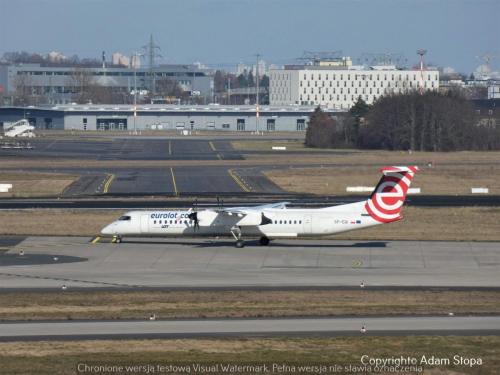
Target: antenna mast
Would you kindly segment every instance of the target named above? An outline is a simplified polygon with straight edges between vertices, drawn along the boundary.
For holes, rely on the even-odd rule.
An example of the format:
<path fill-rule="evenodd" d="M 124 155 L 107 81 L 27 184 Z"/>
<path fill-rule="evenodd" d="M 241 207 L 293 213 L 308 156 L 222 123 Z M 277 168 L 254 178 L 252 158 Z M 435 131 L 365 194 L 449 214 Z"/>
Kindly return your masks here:
<path fill-rule="evenodd" d="M 420 94 L 423 95 L 424 91 L 424 56 L 427 52 L 427 50 L 423 49 L 418 49 L 417 52 L 418 55 L 420 55 L 420 79 Z"/>
<path fill-rule="evenodd" d="M 150 40 L 148 44 L 142 47 L 145 51 L 148 56 L 149 62 L 149 88 L 152 95 L 154 95 L 156 91 L 154 70 L 155 62 L 156 58 L 161 57 L 161 54 L 157 53 L 162 49 L 154 43 L 152 33 L 150 36 Z"/>

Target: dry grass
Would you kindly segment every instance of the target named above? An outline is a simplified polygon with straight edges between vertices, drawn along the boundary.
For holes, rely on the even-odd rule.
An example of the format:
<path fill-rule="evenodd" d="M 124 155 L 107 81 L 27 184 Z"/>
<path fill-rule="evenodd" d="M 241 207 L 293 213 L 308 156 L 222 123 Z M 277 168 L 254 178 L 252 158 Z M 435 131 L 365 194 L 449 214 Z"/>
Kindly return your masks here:
<path fill-rule="evenodd" d="M 31 342 L 0 343 L 0 360 L 4 373 L 9 374 L 37 373 L 41 375 L 50 374 L 74 374 L 78 363 L 117 365 L 172 365 L 215 364 L 219 363 L 230 364 L 282 364 L 299 366 L 304 365 L 344 365 L 361 366 L 360 358 L 364 353 L 375 358 L 405 357 L 410 356 L 420 359 L 422 355 L 449 358 L 458 353 L 465 357 L 482 359 L 483 365 L 474 367 L 458 366 L 427 366 L 423 368 L 423 374 L 497 374 L 500 366 L 500 338 L 496 336 L 447 336 L 369 337 L 349 337 L 327 338 L 310 337 L 296 338 L 260 338 L 145 340 L 117 340 Z M 288 370 L 279 373 L 290 373 Z M 223 373 L 221 369 L 215 373 Z"/>
<path fill-rule="evenodd" d="M 16 210 L 0 211 L 0 234 L 25 235 L 45 235 L 68 236 L 80 236 L 78 235 L 92 236 L 98 234 L 103 227 L 121 215 L 122 210 L 81 210 L 59 209 L 36 209 L 32 210 Z"/>
<path fill-rule="evenodd" d="M 66 174 L 54 173 L 22 172 L 0 172 L 0 181 L 3 183 L 11 183 L 14 187 L 7 193 L 0 193 L 0 198 L 11 197 L 29 197 L 52 196 L 61 194 L 64 190 L 67 187 L 76 180 L 78 176 Z"/>
<path fill-rule="evenodd" d="M 245 160 L 116 160 L 92 160 L 41 158 L 26 158 L 6 157 L 2 159 L 2 169 L 41 168 L 127 168 L 140 167 L 144 168 L 153 167 L 210 166 L 226 166 L 230 167 L 239 166 L 243 167 L 260 165 L 267 166 L 315 164 L 320 165 L 360 165 L 379 166 L 405 164 L 425 165 L 429 162 L 433 162 L 435 166 L 450 163 L 460 165 L 483 164 L 497 164 L 500 159 L 500 152 L 463 152 L 445 153 L 415 152 L 410 155 L 406 152 L 339 150 L 328 153 L 319 153 L 308 150 L 299 156 L 278 152 L 271 154 L 253 154 L 245 155 Z"/>
<path fill-rule="evenodd" d="M 0 293 L 0 320 L 51 320 L 80 319 L 146 319 L 152 312 L 162 318 L 228 318 L 315 316 L 361 315 L 385 314 L 394 315 L 431 314 L 445 315 L 451 312 L 458 314 L 471 314 L 500 313 L 500 292 L 433 291 L 374 291 L 311 290 L 307 291 L 219 291 L 215 292 L 183 291 L 153 291 L 109 292 L 105 291 L 79 292 Z"/>
<path fill-rule="evenodd" d="M 381 225 L 363 230 L 341 234 L 331 237 L 336 239 L 369 240 L 435 240 L 458 241 L 500 241 L 499 223 L 500 219 L 500 207 L 446 207 L 442 208 L 428 207 L 404 207 L 403 212 L 404 220 L 386 225 Z"/>
<path fill-rule="evenodd" d="M 415 152 L 411 153 L 400 151 L 358 150 L 332 150 L 332 153 L 316 153 L 312 151 L 299 156 L 295 155 L 291 158 L 287 153 L 274 152 L 271 160 L 281 165 L 286 159 L 290 163 L 297 165 L 306 164 L 339 165 L 337 166 L 350 165 L 348 166 L 367 165 L 381 166 L 390 165 L 427 165 L 430 161 L 436 166 L 443 164 L 456 164 L 460 165 L 481 164 L 497 164 L 500 159 L 500 151 L 483 152 L 468 151 L 456 152 Z M 270 159 L 268 155 L 248 154 L 245 159 L 256 162 L 260 160 Z"/>
<path fill-rule="evenodd" d="M 439 240 L 462 241 L 500 241 L 500 232 L 497 227 L 500 220 L 500 208 L 496 207 L 404 207 L 403 212 L 405 220 L 387 225 L 383 225 L 359 231 L 355 231 L 337 235 L 331 238 L 341 239 L 386 240 Z M 7 235 L 18 235 L 93 236 L 99 233 L 100 229 L 121 215 L 125 211 L 119 210 L 81 210 L 39 209 L 37 210 L 18 210 L 0 211 L 0 234 Z M 56 217 L 58 225 L 53 225 Z"/>
<path fill-rule="evenodd" d="M 309 148 L 305 147 L 303 139 L 277 139 L 275 140 L 242 140 L 232 141 L 231 144 L 234 149 L 242 151 L 272 151 L 272 146 L 283 146 L 287 148 L 286 151 L 298 151 L 311 152 L 324 151 L 337 152 L 338 150 L 333 149 L 329 149 Z M 279 154 L 279 150 L 275 152 Z"/>
<path fill-rule="evenodd" d="M 297 168 L 278 170 L 270 170 L 265 172 L 266 176 L 275 183 L 284 189 L 291 192 L 308 193 L 323 195 L 345 195 L 347 186 L 375 186 L 380 178 L 380 173 L 377 168 L 362 166 L 354 166 L 350 167 Z M 470 165 L 439 165 L 432 167 L 421 167 L 421 171 L 416 174 L 412 187 L 420 187 L 425 195 L 462 195 L 471 193 L 471 187 L 488 187 L 491 194 L 500 194 L 500 164 Z"/>

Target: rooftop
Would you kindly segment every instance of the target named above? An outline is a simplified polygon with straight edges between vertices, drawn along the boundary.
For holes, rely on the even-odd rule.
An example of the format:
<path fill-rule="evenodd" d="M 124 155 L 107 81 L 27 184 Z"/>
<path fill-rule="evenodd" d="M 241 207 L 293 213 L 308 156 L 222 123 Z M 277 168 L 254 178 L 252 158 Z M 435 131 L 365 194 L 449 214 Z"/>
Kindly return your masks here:
<path fill-rule="evenodd" d="M 255 105 L 219 105 L 215 104 L 201 105 L 182 105 L 160 104 L 145 104 L 136 106 L 137 111 L 146 112 L 144 111 L 159 112 L 249 112 L 255 112 L 256 108 Z M 41 110 L 67 111 L 115 111 L 119 112 L 130 111 L 134 111 L 134 105 L 97 104 L 68 104 L 70 105 L 40 106 L 16 107 L 12 106 L 0 108 Z M 313 112 L 317 106 L 290 105 L 282 106 L 261 105 L 259 108 L 260 112 Z M 341 112 L 330 108 L 321 108 L 327 112 Z"/>

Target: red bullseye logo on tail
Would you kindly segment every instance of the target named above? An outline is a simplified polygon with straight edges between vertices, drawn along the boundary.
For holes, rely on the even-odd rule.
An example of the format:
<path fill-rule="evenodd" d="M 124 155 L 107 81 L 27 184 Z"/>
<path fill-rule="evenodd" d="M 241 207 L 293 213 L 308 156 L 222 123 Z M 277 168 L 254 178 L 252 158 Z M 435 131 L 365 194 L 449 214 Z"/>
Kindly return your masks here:
<path fill-rule="evenodd" d="M 382 169 L 383 175 L 377 186 L 369 199 L 365 204 L 365 208 L 372 218 L 380 222 L 386 223 L 402 219 L 401 211 L 407 192 L 415 173 L 418 171 L 418 167 L 411 166 L 409 167 L 387 167 Z"/>

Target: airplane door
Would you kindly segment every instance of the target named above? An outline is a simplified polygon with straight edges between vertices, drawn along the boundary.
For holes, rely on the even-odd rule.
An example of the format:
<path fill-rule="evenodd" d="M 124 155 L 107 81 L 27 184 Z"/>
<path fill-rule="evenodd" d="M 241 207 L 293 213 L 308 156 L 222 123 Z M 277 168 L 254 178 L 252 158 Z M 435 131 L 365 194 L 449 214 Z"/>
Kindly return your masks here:
<path fill-rule="evenodd" d="M 310 215 L 305 215 L 304 220 L 303 229 L 305 234 L 309 233 L 312 233 L 312 216 Z"/>
<path fill-rule="evenodd" d="M 148 233 L 149 231 L 149 215 L 145 214 L 146 215 L 141 215 L 140 224 L 141 233 Z"/>

